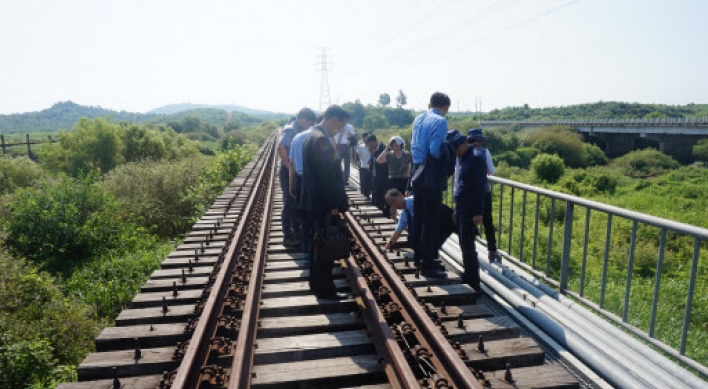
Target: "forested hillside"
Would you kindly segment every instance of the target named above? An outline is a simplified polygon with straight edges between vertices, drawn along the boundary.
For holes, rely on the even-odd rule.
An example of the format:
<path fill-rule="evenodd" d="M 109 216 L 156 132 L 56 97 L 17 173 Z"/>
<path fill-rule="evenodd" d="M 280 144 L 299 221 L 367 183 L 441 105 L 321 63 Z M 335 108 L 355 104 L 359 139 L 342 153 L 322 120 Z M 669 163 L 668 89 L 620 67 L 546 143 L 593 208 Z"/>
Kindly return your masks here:
<path fill-rule="evenodd" d="M 283 114 L 265 114 L 257 116 L 238 111 L 228 111 L 218 108 L 198 108 L 167 114 L 149 113 L 145 114 L 122 111 L 118 112 L 100 107 L 79 105 L 70 101 L 56 103 L 50 108 L 37 112 L 6 115 L 0 115 L 0 134 L 18 133 L 53 132 L 72 129 L 82 116 L 91 119 L 99 117 L 109 117 L 115 122 L 127 122 L 151 124 L 167 124 L 171 122 L 178 122 L 188 117 L 199 119 L 202 123 L 222 126 L 229 121 L 236 121 L 243 125 L 254 124 L 269 119 L 278 119 L 288 117 Z"/>
<path fill-rule="evenodd" d="M 516 107 L 509 107 L 501 109 L 496 109 L 486 113 L 475 115 L 475 119 L 480 120 L 539 120 L 562 119 L 585 119 L 606 118 L 623 119 L 648 118 L 663 118 L 704 117 L 708 116 L 708 104 L 669 105 L 616 102 L 598 102 L 592 103 L 557 107 L 539 108 L 531 108 L 527 105 Z"/>

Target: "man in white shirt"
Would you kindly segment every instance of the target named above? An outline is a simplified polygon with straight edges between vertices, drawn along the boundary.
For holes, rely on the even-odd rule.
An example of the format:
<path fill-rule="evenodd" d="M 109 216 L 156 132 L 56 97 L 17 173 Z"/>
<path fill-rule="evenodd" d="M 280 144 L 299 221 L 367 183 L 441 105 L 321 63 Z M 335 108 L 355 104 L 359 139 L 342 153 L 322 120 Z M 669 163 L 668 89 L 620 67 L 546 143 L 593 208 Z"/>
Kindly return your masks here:
<path fill-rule="evenodd" d="M 351 161 L 350 140 L 352 138 L 355 136 L 354 128 L 351 124 L 347 124 L 342 131 L 336 134 L 335 137 L 336 146 L 339 157 L 344 164 L 343 169 L 343 179 L 346 186 L 349 180 L 350 168 Z"/>
<path fill-rule="evenodd" d="M 372 177 L 371 172 L 369 169 L 369 162 L 371 158 L 370 152 L 365 142 L 366 137 L 370 134 L 367 132 L 362 133 L 362 140 L 357 145 L 355 151 L 355 159 L 357 160 L 359 168 L 360 190 L 364 196 L 369 197 L 372 191 Z"/>

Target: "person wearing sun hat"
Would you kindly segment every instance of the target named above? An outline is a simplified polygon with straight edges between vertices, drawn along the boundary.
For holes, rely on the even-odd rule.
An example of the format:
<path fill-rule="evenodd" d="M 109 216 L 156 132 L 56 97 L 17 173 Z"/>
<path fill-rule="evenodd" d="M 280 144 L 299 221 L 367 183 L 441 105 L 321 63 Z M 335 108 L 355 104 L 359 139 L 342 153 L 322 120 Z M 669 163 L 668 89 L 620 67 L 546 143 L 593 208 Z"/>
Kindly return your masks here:
<path fill-rule="evenodd" d="M 397 189 L 402 193 L 406 193 L 406 185 L 409 177 L 410 169 L 412 162 L 412 155 L 404 150 L 405 142 L 400 136 L 394 136 L 389 139 L 387 146 L 386 151 L 378 156 L 376 160 L 377 164 L 388 164 L 388 189 L 393 188 Z"/>
<path fill-rule="evenodd" d="M 482 156 L 467 144 L 467 138 L 457 130 L 450 130 L 446 137 L 446 142 L 455 149 L 460 167 L 455 189 L 455 210 L 454 217 L 457 223 L 459 242 L 462 253 L 464 272 L 462 278 L 462 282 L 466 283 L 476 291 L 480 291 L 479 264 L 475 244 L 475 239 L 477 232 L 477 225 L 482 222 L 483 216 L 485 187 L 487 182 L 485 161 Z"/>
<path fill-rule="evenodd" d="M 492 208 L 492 198 L 491 187 L 488 181 L 485 190 L 485 205 L 483 219 L 484 232 L 487 243 L 488 257 L 491 262 L 496 261 L 501 262 L 501 256 L 498 252 L 496 242 L 495 227 L 493 223 Z M 486 139 L 483 135 L 482 129 L 476 128 L 468 130 L 467 141 L 474 147 L 476 152 L 484 157 L 486 163 L 487 175 L 495 175 L 495 168 L 489 150 L 483 146 Z"/>

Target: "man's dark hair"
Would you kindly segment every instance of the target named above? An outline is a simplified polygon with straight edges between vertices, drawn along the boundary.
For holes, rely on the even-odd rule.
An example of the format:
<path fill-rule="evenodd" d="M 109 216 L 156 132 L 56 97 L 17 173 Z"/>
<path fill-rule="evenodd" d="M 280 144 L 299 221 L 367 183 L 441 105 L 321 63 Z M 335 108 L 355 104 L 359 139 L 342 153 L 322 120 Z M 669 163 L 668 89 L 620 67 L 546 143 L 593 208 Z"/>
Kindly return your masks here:
<path fill-rule="evenodd" d="M 343 108 L 338 105 L 330 105 L 324 113 L 324 119 L 327 120 L 334 117 L 341 121 L 349 120 L 349 115 Z"/>
<path fill-rule="evenodd" d="M 394 188 L 392 188 L 388 190 L 385 195 L 385 198 L 393 197 L 397 197 L 401 195 L 401 193 L 398 189 Z"/>
<path fill-rule="evenodd" d="M 371 132 L 363 132 L 362 135 L 362 139 L 366 140 L 366 139 L 370 133 Z"/>
<path fill-rule="evenodd" d="M 441 92 L 437 92 L 433 93 L 430 99 L 430 103 L 431 107 L 438 108 L 447 108 L 451 106 L 451 101 L 448 95 L 445 94 Z"/>
<path fill-rule="evenodd" d="M 297 117 L 297 119 L 306 118 L 308 121 L 315 122 L 316 118 L 314 111 L 309 108 L 303 108 L 298 112 Z"/>
<path fill-rule="evenodd" d="M 373 142 L 377 141 L 377 138 L 375 134 L 370 134 L 366 136 L 365 141 L 366 143 Z"/>

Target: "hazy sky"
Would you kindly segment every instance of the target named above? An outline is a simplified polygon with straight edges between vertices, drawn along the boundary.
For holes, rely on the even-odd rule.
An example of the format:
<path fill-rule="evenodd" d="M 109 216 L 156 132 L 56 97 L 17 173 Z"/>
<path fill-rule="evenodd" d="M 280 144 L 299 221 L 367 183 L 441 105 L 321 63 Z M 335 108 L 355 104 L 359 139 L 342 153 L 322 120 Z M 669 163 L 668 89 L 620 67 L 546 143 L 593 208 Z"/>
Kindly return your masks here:
<path fill-rule="evenodd" d="M 328 47 L 329 89 L 332 103 L 360 100 L 374 105 L 380 93 L 389 93 L 394 101 L 399 89 L 408 96 L 408 108 L 425 108 L 431 93 L 439 90 L 451 95 L 454 110 L 474 110 L 476 98 L 481 98 L 483 110 L 523 104 L 540 107 L 615 100 L 665 104 L 708 103 L 708 1 L 704 0 L 375 0 L 226 1 L 100 0 L 0 0 L 0 114 L 37 111 L 66 100 L 113 109 L 141 112 L 172 103 L 236 104 L 253 108 L 292 113 L 304 105 L 319 109 L 321 82 L 322 47 Z"/>

